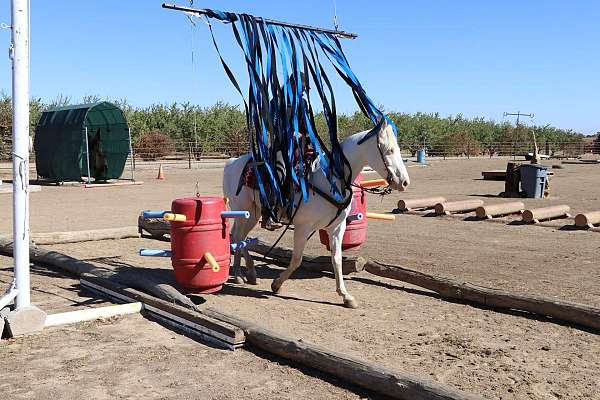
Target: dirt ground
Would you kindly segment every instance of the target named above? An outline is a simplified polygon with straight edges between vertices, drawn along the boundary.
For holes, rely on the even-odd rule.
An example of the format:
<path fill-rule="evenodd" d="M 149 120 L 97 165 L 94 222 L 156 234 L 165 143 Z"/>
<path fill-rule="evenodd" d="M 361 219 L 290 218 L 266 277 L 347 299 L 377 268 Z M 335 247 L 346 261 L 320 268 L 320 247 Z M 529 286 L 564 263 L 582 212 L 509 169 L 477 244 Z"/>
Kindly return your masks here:
<path fill-rule="evenodd" d="M 216 349 L 202 344 L 138 315 L 127 316 L 46 329 L 41 333 L 20 338 L 0 341 L 0 357 L 3 367 L 0 382 L 1 399 L 229 399 L 296 399 L 300 398 L 323 399 L 357 399 L 369 396 L 366 392 L 315 372 L 287 365 L 285 361 L 242 349 L 234 351 Z M 82 289 L 78 280 L 35 265 L 32 269 L 32 302 L 48 313 L 63 312 L 112 304 Z M 11 280 L 10 266 L 13 259 L 0 256 L 0 286 L 5 287 Z"/>
<path fill-rule="evenodd" d="M 281 271 L 273 266 L 260 267 L 258 286 L 227 286 L 221 293 L 206 297 L 206 305 L 259 321 L 266 327 L 335 349 L 494 399 L 600 399 L 600 340 L 597 334 L 531 316 L 499 312 L 441 300 L 431 293 L 394 281 L 360 273 L 348 278 L 348 288 L 361 304 L 358 310 L 343 309 L 331 276 L 297 272 L 276 297 L 269 291 L 270 280 Z M 561 229 L 562 222 L 554 228 L 505 223 L 471 221 L 467 218 L 444 218 L 414 215 L 399 215 L 394 223 L 370 221 L 368 239 L 359 254 L 421 271 L 521 293 L 538 294 L 600 307 L 599 233 Z M 217 365 L 248 365 L 245 374 L 233 368 L 219 388 L 223 397 L 252 396 L 237 383 L 257 382 L 259 397 L 277 397 L 277 385 L 288 388 L 281 396 L 291 398 L 352 398 L 362 395 L 352 388 L 341 388 L 292 368 L 262 359 L 246 351 L 227 353 L 207 348 L 138 317 L 127 317 L 117 321 L 85 324 L 63 330 L 49 330 L 40 335 L 0 346 L 0 353 L 22 366 L 26 361 L 51 359 L 52 365 L 61 365 L 71 358 L 68 348 L 75 348 L 74 358 L 90 353 L 76 379 L 92 379 L 98 398 L 134 393 L 151 397 L 204 397 L 199 393 L 215 393 L 209 379 L 183 381 L 190 385 L 172 386 L 167 377 L 182 363 L 200 369 L 203 360 L 214 359 Z M 193 194 L 197 180 L 203 194 L 220 194 L 222 170 L 216 168 L 196 170 L 167 169 L 167 181 L 155 181 L 153 171 L 141 171 L 142 186 L 87 189 L 76 187 L 46 187 L 31 196 L 32 231 L 41 232 L 88 229 L 135 225 L 140 209 L 167 209 L 172 199 Z M 442 195 L 449 199 L 481 198 L 488 203 L 504 201 L 494 196 L 504 189 L 502 182 L 480 180 L 482 170 L 505 168 L 506 160 L 434 160 L 427 168 L 410 164 L 411 186 L 403 198 Z M 550 200 L 525 200 L 527 205 L 569 204 L 575 212 L 600 209 L 599 165 L 565 165 L 565 169 L 555 169 Z M 51 246 L 56 250 L 109 267 L 120 265 L 170 269 L 168 260 L 137 257 L 139 247 L 168 248 L 169 244 L 144 238 Z M 53 371 L 37 369 L 47 390 L 60 390 L 66 366 Z M 391 212 L 401 196 L 396 194 L 381 199 L 370 196 L 367 207 L 372 211 Z M 51 277 L 36 268 L 34 283 L 47 292 L 52 288 Z M 26 397 L 27 387 L 13 384 L 1 388 Z M 315 237 L 306 251 L 326 254 Z M 0 194 L 0 210 L 10 210 L 10 196 Z M 9 218 L 0 220 L 0 233 L 10 233 Z M 254 232 L 266 240 L 274 240 L 275 234 Z M 167 342 L 171 346 L 162 357 L 159 350 Z M 3 283 L 9 280 L 9 271 L 4 270 Z M 75 290 L 67 293 L 83 302 Z M 123 361 L 113 354 L 129 354 Z M 9 259 L 0 260 L 0 265 L 10 265 Z M 282 242 L 291 244 L 291 233 Z M 127 378 L 121 377 L 120 368 L 127 372 Z M 143 358 L 158 351 L 154 359 Z M 168 342 L 163 335 L 177 337 Z M 96 338 L 91 344 L 89 334 Z"/>

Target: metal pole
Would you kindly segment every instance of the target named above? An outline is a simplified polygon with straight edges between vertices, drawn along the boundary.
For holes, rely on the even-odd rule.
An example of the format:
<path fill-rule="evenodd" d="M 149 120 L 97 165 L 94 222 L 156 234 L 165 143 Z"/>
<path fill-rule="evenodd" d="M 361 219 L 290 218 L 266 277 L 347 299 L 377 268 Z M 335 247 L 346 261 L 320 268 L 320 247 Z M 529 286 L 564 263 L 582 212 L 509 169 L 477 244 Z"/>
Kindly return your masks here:
<path fill-rule="evenodd" d="M 11 54 L 13 67 L 12 82 L 12 95 L 13 111 L 12 115 L 13 127 L 13 227 L 14 252 L 14 270 L 16 285 L 18 291 L 15 302 L 17 310 L 30 306 L 29 236 L 29 17 L 28 0 L 12 0 L 12 37 Z"/>
<path fill-rule="evenodd" d="M 89 152 L 88 133 L 88 128 L 86 125 L 85 130 L 85 139 L 86 153 L 86 157 L 87 171 L 88 179 L 87 183 L 90 184 L 91 182 L 90 162 L 89 159 Z"/>
<path fill-rule="evenodd" d="M 131 157 L 131 161 L 130 165 L 131 169 L 131 180 L 135 182 L 135 166 L 133 157 L 134 157 L 133 149 L 132 144 L 130 128 L 128 126 L 129 146 L 129 152 Z"/>
<path fill-rule="evenodd" d="M 253 16 L 253 18 L 268 24 L 296 28 L 318 32 L 332 34 L 347 39 L 355 39 L 359 36 L 357 34 L 343 31 L 315 27 L 307 25 L 290 23 L 259 17 Z M 176 4 L 162 3 L 163 8 L 205 15 L 210 14 L 212 10 L 206 9 L 199 9 L 175 5 Z"/>

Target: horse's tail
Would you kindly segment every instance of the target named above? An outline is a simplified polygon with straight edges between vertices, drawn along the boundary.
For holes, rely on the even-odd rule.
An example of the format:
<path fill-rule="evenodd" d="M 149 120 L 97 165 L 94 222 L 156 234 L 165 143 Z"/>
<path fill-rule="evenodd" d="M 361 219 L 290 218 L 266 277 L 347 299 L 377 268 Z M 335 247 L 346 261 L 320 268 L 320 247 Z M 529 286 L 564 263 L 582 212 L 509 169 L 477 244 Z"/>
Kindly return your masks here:
<path fill-rule="evenodd" d="M 223 196 L 231 201 L 237 197 L 237 190 L 240 182 L 241 176 L 247 163 L 251 156 L 249 153 L 236 158 L 232 158 L 226 161 L 224 169 L 223 180 Z"/>

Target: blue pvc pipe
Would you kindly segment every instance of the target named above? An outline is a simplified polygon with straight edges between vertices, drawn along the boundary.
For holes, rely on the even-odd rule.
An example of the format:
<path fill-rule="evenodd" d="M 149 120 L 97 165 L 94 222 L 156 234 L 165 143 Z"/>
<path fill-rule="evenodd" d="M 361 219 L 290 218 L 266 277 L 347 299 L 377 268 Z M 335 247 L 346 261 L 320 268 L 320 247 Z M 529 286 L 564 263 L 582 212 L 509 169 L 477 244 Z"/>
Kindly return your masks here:
<path fill-rule="evenodd" d="M 171 212 L 169 211 L 144 211 L 143 213 L 143 217 L 146 218 L 163 218 L 164 216 L 164 214 Z"/>
<path fill-rule="evenodd" d="M 231 250 L 234 251 L 248 247 L 250 245 L 257 243 L 258 239 L 256 238 L 248 238 L 247 240 L 241 241 L 237 243 L 231 243 Z"/>
<path fill-rule="evenodd" d="M 159 257 L 171 257 L 172 253 L 170 250 L 166 250 L 146 249 L 140 249 L 139 254 L 140 256 Z"/>
<path fill-rule="evenodd" d="M 249 219 L 251 214 L 247 211 L 224 211 L 222 212 L 221 213 L 221 217 L 224 218 L 242 218 Z"/>
<path fill-rule="evenodd" d="M 362 213 L 356 213 L 358 214 L 350 215 L 347 218 L 347 222 L 352 222 L 358 220 L 362 220 L 364 217 Z"/>

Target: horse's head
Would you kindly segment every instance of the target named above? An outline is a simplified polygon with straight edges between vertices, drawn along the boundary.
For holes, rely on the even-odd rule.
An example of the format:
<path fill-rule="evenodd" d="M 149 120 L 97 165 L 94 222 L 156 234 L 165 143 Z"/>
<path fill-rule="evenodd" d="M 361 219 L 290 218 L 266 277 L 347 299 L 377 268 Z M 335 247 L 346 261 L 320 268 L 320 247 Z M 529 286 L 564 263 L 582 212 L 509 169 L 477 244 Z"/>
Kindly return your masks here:
<path fill-rule="evenodd" d="M 397 142 L 392 126 L 384 120 L 378 132 L 369 140 L 364 143 L 369 145 L 366 153 L 368 164 L 384 178 L 386 178 L 391 188 L 400 191 L 406 190 L 410 183 L 408 172 L 402 158 L 400 149 Z"/>

